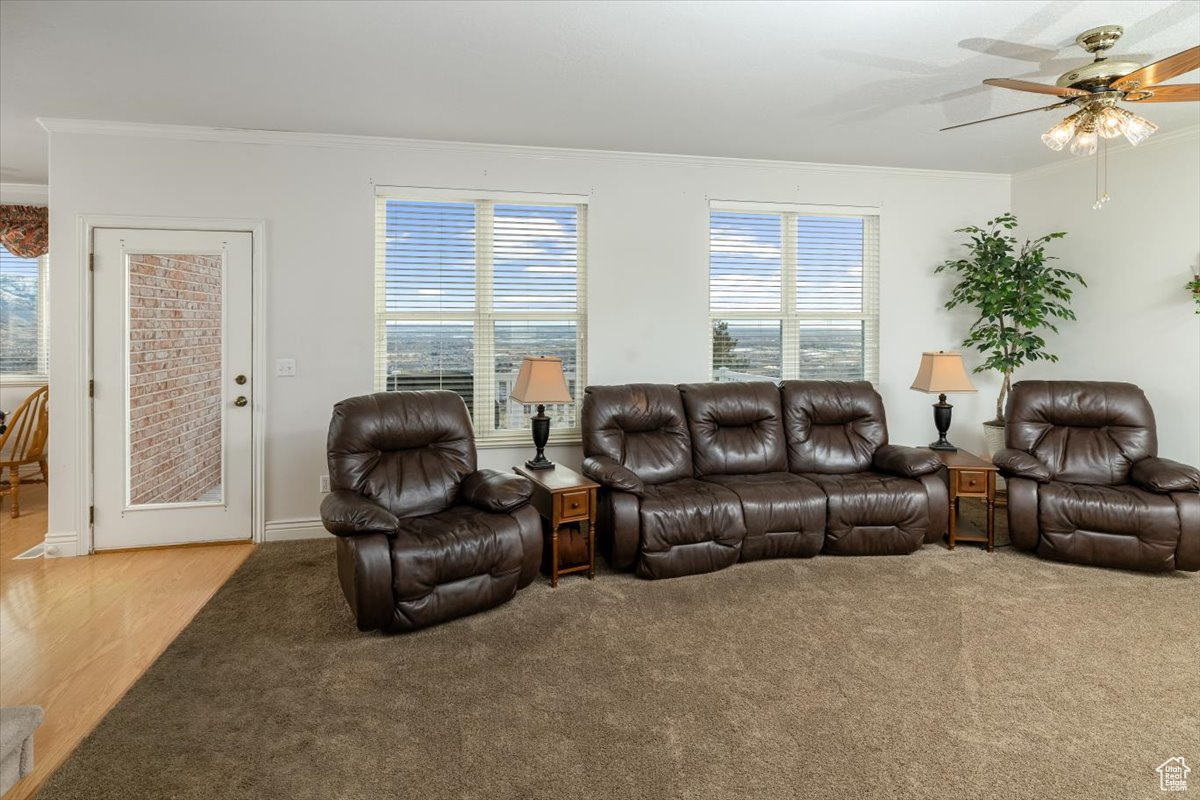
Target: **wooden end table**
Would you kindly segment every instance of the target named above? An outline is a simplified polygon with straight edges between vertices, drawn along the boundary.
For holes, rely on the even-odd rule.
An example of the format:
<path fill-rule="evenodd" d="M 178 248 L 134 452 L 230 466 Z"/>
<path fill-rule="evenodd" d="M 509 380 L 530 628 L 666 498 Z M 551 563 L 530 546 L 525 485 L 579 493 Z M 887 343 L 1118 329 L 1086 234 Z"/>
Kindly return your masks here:
<path fill-rule="evenodd" d="M 987 552 L 994 552 L 994 544 L 997 466 L 967 451 L 961 449 L 957 451 L 932 450 L 947 468 L 949 475 L 949 512 L 948 543 L 949 549 L 954 550 L 957 541 L 986 543 Z M 959 505 L 959 499 L 964 497 L 981 499 L 986 503 L 987 515 L 986 536 L 971 534 L 959 535 L 956 530 Z"/>
<path fill-rule="evenodd" d="M 595 572 L 594 524 L 596 515 L 598 484 L 570 469 L 558 464 L 552 469 L 536 470 L 523 466 L 514 467 L 514 472 L 532 481 L 534 489 L 530 502 L 547 523 L 550 553 L 548 567 L 552 587 L 556 589 L 560 575 L 584 572 L 593 580 Z M 559 531 L 569 525 L 578 525 L 587 547 L 587 559 L 585 563 L 560 565 L 559 542 Z"/>

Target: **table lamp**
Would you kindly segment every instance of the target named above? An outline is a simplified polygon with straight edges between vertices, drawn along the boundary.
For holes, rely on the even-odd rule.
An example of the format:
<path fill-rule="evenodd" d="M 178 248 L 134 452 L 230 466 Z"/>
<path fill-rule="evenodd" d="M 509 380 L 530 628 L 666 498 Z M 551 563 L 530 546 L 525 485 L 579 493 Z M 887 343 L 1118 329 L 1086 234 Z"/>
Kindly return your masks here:
<path fill-rule="evenodd" d="M 939 438 L 928 446 L 935 450 L 954 451 L 958 449 L 947 440 L 953 406 L 946 401 L 946 393 L 964 393 L 977 391 L 971 382 L 967 373 L 960 353 L 956 352 L 937 351 L 923 353 L 918 372 L 912 384 L 911 389 L 928 393 L 936 393 L 940 396 L 933 406 L 935 424 Z"/>
<path fill-rule="evenodd" d="M 573 401 L 563 374 L 561 358 L 525 356 L 510 397 L 523 404 L 537 404 L 537 415 L 531 418 L 532 435 L 536 450 L 535 458 L 526 462 L 526 466 L 532 469 L 553 469 L 555 465 L 544 456 L 544 449 L 549 438 L 550 420 L 545 414 L 545 403 L 565 403 Z"/>

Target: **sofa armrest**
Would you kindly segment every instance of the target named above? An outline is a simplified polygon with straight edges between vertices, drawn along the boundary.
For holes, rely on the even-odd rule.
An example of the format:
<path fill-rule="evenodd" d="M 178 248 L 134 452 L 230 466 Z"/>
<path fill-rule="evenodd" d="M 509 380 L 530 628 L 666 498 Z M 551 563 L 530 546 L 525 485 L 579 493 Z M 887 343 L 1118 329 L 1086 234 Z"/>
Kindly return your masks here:
<path fill-rule="evenodd" d="M 933 473 L 942 468 L 942 462 L 934 452 L 922 449 L 893 445 L 884 445 L 877 450 L 874 457 L 874 466 L 878 470 L 902 477 L 917 478 L 924 475 Z"/>
<path fill-rule="evenodd" d="M 386 509 L 353 491 L 345 490 L 337 490 L 328 495 L 322 502 L 320 507 L 322 522 L 328 531 L 339 536 L 349 536 L 374 533 L 395 534 L 398 524 L 398 519 Z"/>
<path fill-rule="evenodd" d="M 460 487 L 460 500 L 480 510 L 499 513 L 509 512 L 527 503 L 532 495 L 533 487 L 529 480 L 516 474 L 505 473 L 490 469 L 480 469 L 465 478 Z"/>
<path fill-rule="evenodd" d="M 1025 478 L 1042 483 L 1050 482 L 1051 477 L 1049 468 L 1038 459 L 1027 452 L 1009 448 L 996 451 L 991 460 L 1005 478 L 1012 477 Z"/>
<path fill-rule="evenodd" d="M 634 472 L 610 459 L 605 457 L 589 457 L 582 462 L 582 471 L 585 476 L 596 481 L 606 488 L 632 493 L 640 497 L 644 494 L 644 483 Z"/>
<path fill-rule="evenodd" d="M 1175 492 L 1193 492 L 1200 491 L 1200 471 L 1193 467 L 1167 459 L 1150 457 L 1140 460 L 1133 465 L 1130 474 L 1130 481 L 1142 489 L 1163 494 Z"/>

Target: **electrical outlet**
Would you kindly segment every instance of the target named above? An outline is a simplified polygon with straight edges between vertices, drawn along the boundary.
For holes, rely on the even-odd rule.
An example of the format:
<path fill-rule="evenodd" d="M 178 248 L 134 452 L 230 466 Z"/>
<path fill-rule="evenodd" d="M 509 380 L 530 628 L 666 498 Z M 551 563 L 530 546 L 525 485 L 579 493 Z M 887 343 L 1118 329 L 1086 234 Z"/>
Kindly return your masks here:
<path fill-rule="evenodd" d="M 319 489 L 320 493 L 328 493 L 331 491 L 330 486 L 330 480 L 328 475 L 323 475 L 319 477 Z"/>
<path fill-rule="evenodd" d="M 275 368 L 275 373 L 276 377 L 292 377 L 296 376 L 296 360 L 289 358 L 276 359 Z"/>

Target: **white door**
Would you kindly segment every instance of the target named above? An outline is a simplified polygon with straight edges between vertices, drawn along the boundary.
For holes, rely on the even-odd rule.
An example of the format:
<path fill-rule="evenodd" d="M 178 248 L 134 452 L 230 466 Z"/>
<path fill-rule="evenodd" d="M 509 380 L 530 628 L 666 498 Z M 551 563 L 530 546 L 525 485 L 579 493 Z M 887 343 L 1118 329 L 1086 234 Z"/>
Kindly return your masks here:
<path fill-rule="evenodd" d="M 97 229 L 94 234 L 93 311 L 93 476 L 94 503 L 93 544 L 96 550 L 249 539 L 252 531 L 252 440 L 251 331 L 252 242 L 251 233 L 136 229 Z"/>

